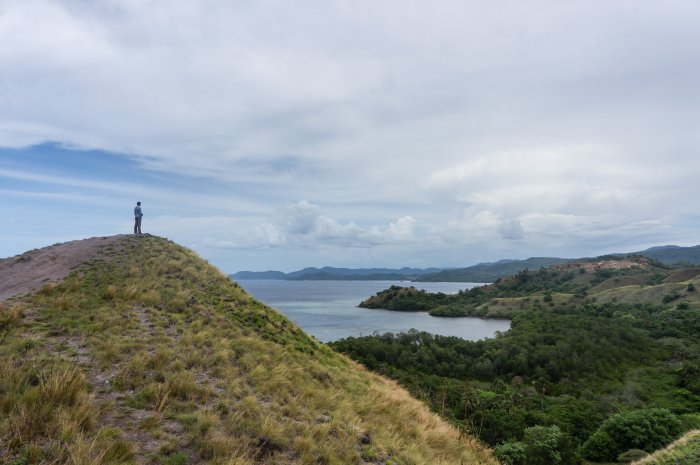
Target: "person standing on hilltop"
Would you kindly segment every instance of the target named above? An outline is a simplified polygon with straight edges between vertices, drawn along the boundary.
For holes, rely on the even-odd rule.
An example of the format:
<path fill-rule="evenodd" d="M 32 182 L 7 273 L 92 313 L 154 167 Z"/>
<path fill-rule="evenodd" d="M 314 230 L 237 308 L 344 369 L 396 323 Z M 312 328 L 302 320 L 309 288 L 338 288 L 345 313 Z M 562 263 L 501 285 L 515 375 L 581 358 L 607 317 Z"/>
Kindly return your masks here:
<path fill-rule="evenodd" d="M 135 221 L 134 228 L 134 234 L 142 234 L 141 231 L 141 222 L 143 214 L 142 211 L 141 207 L 141 203 L 142 202 L 138 201 L 134 210 Z"/>

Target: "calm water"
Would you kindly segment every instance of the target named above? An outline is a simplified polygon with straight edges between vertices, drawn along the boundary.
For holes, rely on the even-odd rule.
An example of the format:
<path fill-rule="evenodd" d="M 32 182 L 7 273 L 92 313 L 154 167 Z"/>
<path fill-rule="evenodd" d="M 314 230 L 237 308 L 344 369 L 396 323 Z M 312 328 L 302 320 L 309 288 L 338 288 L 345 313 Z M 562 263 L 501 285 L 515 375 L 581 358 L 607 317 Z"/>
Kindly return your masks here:
<path fill-rule="evenodd" d="M 382 334 L 386 332 L 405 332 L 412 328 L 419 330 L 442 335 L 457 336 L 465 339 L 476 340 L 493 336 L 496 331 L 506 331 L 510 325 L 508 320 L 490 320 L 475 318 L 447 318 L 433 317 L 424 312 L 402 312 L 357 308 L 360 302 L 370 296 L 395 284 L 405 286 L 412 286 L 432 292 L 456 293 L 461 289 L 467 289 L 478 285 L 470 283 L 404 283 L 393 281 L 295 281 L 273 280 L 238 280 L 239 284 L 257 299 L 280 311 L 304 330 L 324 342 L 332 341 L 351 336 L 370 335 L 375 332 Z"/>

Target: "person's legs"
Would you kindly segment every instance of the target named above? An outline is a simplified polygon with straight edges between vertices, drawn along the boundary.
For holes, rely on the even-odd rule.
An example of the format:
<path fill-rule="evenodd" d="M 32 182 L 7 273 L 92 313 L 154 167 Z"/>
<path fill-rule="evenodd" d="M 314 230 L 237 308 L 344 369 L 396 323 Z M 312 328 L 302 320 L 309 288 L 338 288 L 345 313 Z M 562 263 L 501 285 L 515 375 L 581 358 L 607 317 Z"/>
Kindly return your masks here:
<path fill-rule="evenodd" d="M 141 234 L 141 217 L 135 217 L 134 234 Z"/>

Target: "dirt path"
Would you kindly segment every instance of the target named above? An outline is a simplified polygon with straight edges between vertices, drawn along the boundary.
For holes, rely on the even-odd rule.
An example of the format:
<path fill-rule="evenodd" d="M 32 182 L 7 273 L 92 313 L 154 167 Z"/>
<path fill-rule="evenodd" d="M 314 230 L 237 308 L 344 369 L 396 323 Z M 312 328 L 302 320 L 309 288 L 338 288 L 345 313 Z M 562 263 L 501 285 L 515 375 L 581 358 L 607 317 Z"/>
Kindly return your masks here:
<path fill-rule="evenodd" d="M 0 303 L 14 296 L 28 293 L 37 289 L 48 282 L 58 281 L 64 278 L 72 271 L 86 261 L 98 255 L 102 248 L 130 236 L 124 235 L 114 235 L 116 236 L 96 237 L 88 239 L 72 241 L 27 252 L 21 255 L 0 260 Z"/>

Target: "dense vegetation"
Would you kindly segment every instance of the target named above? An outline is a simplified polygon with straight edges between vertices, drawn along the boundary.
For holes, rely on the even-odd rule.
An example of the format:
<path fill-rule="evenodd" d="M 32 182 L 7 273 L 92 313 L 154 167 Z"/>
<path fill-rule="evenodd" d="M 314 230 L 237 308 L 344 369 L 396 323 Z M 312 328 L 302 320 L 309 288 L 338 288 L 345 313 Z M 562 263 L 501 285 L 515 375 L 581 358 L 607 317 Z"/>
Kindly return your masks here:
<path fill-rule="evenodd" d="M 400 311 L 428 311 L 432 316 L 455 317 L 471 316 L 493 318 L 508 318 L 534 305 L 553 307 L 559 305 L 570 306 L 580 304 L 608 302 L 649 303 L 667 304 L 700 299 L 686 281 L 700 275 L 700 268 L 672 268 L 643 257 L 628 257 L 603 257 L 593 260 L 562 264 L 536 270 L 523 270 L 512 276 L 500 278 L 493 284 L 480 286 L 451 295 L 440 293 L 431 293 L 411 287 L 392 286 L 361 302 L 358 306 L 366 308 L 378 308 Z"/>
<path fill-rule="evenodd" d="M 199 464 L 230 465 L 273 464 L 427 464 L 494 465 L 489 451 L 445 422 L 393 382 L 369 372 L 310 337 L 277 312 L 252 299 L 241 288 L 190 251 L 157 237 L 131 236 L 119 240 L 60 283 L 48 283 L 37 293 L 0 306 L 0 463 L 18 465 L 40 464 L 71 465 Z"/>
<path fill-rule="evenodd" d="M 632 448 L 648 452 L 675 439 L 684 430 L 700 426 L 700 309 L 694 281 L 679 281 L 684 277 L 697 275 L 696 271 L 665 269 L 647 262 L 645 267 L 609 270 L 552 269 L 518 273 L 515 277 L 453 297 L 464 308 L 477 309 L 497 298 L 517 298 L 519 304 L 513 305 L 511 329 L 489 340 L 471 341 L 416 332 L 343 339 L 331 345 L 378 372 L 393 377 L 436 410 L 494 447 L 503 464 L 574 464 L 583 458 L 612 461 Z M 451 297 L 412 290 L 390 289 L 391 299 L 384 300 L 400 307 L 418 303 L 423 309 L 444 307 Z M 661 439 L 645 433 L 639 441 L 623 439 L 626 434 L 609 426 L 621 423 L 633 431 L 643 431 L 649 420 L 648 408 L 655 408 L 656 420 L 667 417 L 669 426 Z M 654 297 L 657 303 L 624 303 L 624 296 L 640 293 Z"/>
<path fill-rule="evenodd" d="M 677 439 L 683 431 L 683 427 L 677 417 L 667 410 L 654 408 L 624 412 L 614 415 L 606 420 L 588 439 L 583 445 L 582 451 L 585 456 L 598 461 L 612 461 L 629 450 L 640 450 L 646 452 L 652 452 L 665 446 Z"/>

